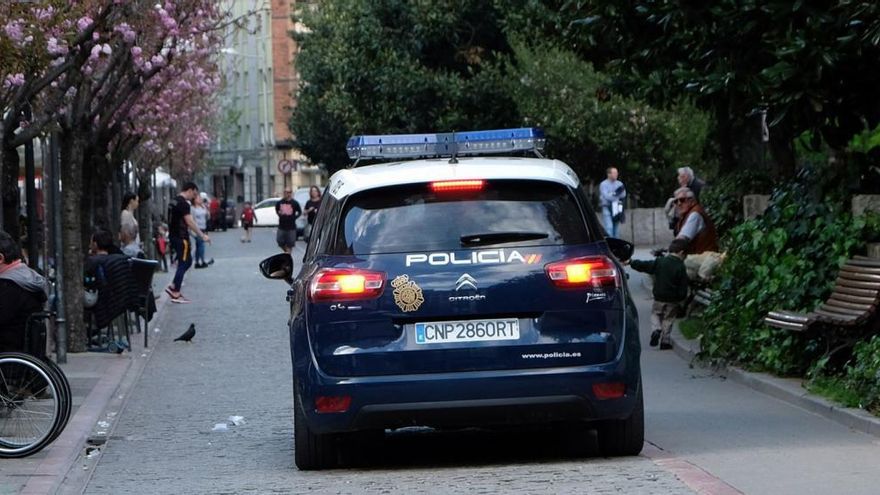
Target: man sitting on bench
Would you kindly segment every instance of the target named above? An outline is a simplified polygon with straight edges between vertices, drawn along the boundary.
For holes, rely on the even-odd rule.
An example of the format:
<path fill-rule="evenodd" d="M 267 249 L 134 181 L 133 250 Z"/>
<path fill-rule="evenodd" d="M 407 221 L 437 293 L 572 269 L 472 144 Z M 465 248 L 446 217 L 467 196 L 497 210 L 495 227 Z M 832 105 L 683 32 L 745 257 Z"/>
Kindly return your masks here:
<path fill-rule="evenodd" d="M 10 235 L 0 230 L 0 352 L 25 351 L 25 335 L 28 316 L 43 309 L 43 305 L 47 299 L 45 279 L 39 274 L 22 262 L 20 248 Z"/>

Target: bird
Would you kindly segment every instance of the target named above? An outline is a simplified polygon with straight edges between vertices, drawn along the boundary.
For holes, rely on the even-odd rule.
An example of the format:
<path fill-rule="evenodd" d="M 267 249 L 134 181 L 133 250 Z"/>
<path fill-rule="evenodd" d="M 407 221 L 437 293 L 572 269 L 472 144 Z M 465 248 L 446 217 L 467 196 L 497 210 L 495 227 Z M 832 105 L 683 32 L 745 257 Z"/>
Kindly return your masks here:
<path fill-rule="evenodd" d="M 173 341 L 181 341 L 190 342 L 195 335 L 196 332 L 194 323 L 191 323 L 188 329 L 181 335 Z"/>

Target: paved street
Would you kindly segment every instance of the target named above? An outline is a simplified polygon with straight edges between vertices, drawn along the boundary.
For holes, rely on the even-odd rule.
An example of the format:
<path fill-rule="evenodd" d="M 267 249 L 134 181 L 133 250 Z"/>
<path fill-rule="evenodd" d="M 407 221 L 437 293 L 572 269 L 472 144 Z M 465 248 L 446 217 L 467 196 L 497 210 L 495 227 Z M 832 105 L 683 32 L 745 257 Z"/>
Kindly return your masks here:
<path fill-rule="evenodd" d="M 210 269 L 189 271 L 183 292 L 194 301 L 192 305 L 168 305 L 168 317 L 160 326 L 149 363 L 134 388 L 95 469 L 85 493 L 538 493 L 643 493 L 647 494 L 708 493 L 875 493 L 880 480 L 880 445 L 876 438 L 859 433 L 703 371 L 691 368 L 673 353 L 646 349 L 643 362 L 646 385 L 646 451 L 641 457 L 617 459 L 571 456 L 569 451 L 583 445 L 588 453 L 595 450 L 591 436 L 549 431 L 528 431 L 436 433 L 410 430 L 388 438 L 377 467 L 305 473 L 293 468 L 290 365 L 283 283 L 265 280 L 258 273 L 257 262 L 275 251 L 273 229 L 257 229 L 252 245 L 238 243 L 239 230 L 216 234 L 208 255 L 217 261 Z M 647 342 L 649 301 L 637 273 L 629 281 L 640 307 L 643 340 Z M 243 416 L 245 423 L 219 433 L 210 430 L 233 415 Z M 172 342 L 193 321 L 198 332 L 192 343 Z"/>

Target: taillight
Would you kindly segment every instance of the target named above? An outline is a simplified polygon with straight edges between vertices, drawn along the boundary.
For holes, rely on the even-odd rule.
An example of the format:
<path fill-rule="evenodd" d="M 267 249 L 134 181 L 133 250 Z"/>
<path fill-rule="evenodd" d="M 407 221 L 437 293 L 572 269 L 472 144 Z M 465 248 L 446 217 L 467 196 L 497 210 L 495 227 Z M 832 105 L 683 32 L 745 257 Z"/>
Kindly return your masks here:
<path fill-rule="evenodd" d="M 358 269 L 322 269 L 317 272 L 312 279 L 309 295 L 312 301 L 320 302 L 354 300 L 373 299 L 381 295 L 384 287 L 385 273 Z"/>
<path fill-rule="evenodd" d="M 594 256 L 560 261 L 546 265 L 545 270 L 549 278 L 556 286 L 564 288 L 614 288 L 619 287 L 620 283 L 616 267 L 611 260 L 604 256 Z"/>
<path fill-rule="evenodd" d="M 438 181 L 430 183 L 431 190 L 436 193 L 439 192 L 453 192 L 474 191 L 478 191 L 483 189 L 485 182 L 482 180 L 453 180 L 449 181 Z"/>
<path fill-rule="evenodd" d="M 615 382 L 613 383 L 596 383 L 592 385 L 593 392 L 596 397 L 601 400 L 610 399 L 614 399 L 623 397 L 625 393 L 626 387 L 624 383 Z"/>
<path fill-rule="evenodd" d="M 352 401 L 352 396 L 318 396 L 315 400 L 315 411 L 318 413 L 338 413 L 348 411 Z"/>

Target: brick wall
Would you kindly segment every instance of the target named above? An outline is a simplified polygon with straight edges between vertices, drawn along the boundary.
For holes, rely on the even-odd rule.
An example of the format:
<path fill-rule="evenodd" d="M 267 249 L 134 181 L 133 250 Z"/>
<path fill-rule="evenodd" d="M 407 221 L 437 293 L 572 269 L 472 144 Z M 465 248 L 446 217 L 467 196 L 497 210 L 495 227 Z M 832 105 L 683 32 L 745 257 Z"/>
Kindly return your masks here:
<path fill-rule="evenodd" d="M 294 60 L 296 52 L 296 45 L 290 34 L 294 27 L 291 16 L 293 12 L 295 2 L 288 0 L 272 0 L 271 6 L 272 10 L 272 37 L 274 112 L 274 137 L 276 143 L 281 144 L 291 141 L 292 137 L 287 124 L 291 114 L 291 110 L 294 105 L 294 94 L 297 84 L 297 76 L 294 66 Z"/>

